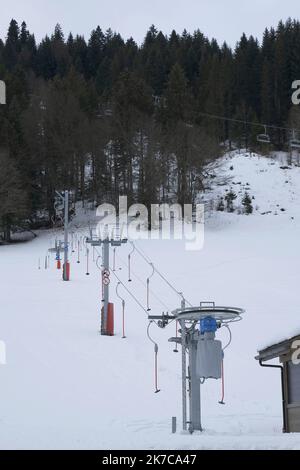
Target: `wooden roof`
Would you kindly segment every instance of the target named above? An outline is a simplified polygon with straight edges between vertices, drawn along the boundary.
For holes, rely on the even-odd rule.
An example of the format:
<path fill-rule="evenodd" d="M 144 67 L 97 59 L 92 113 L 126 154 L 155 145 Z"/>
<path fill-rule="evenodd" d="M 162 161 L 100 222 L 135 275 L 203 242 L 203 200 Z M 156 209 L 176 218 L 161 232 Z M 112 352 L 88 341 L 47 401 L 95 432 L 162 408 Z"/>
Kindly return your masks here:
<path fill-rule="evenodd" d="M 291 352 L 291 347 L 292 343 L 296 340 L 300 340 L 300 335 L 298 335 L 283 341 L 270 346 L 258 352 L 258 356 L 254 358 L 258 360 L 266 361 L 282 356 Z"/>

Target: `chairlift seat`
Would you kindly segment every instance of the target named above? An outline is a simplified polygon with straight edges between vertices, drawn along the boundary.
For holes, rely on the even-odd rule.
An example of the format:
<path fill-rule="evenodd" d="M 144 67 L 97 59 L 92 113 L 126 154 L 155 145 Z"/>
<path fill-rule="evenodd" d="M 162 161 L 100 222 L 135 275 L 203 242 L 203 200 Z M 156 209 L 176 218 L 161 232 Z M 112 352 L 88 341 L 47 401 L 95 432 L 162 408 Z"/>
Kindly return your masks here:
<path fill-rule="evenodd" d="M 257 141 L 263 143 L 271 143 L 271 142 L 270 138 L 268 134 L 259 134 L 257 137 Z"/>
<path fill-rule="evenodd" d="M 300 148 L 300 140 L 296 139 L 291 139 L 293 140 L 290 140 L 289 144 L 291 148 L 298 149 Z"/>

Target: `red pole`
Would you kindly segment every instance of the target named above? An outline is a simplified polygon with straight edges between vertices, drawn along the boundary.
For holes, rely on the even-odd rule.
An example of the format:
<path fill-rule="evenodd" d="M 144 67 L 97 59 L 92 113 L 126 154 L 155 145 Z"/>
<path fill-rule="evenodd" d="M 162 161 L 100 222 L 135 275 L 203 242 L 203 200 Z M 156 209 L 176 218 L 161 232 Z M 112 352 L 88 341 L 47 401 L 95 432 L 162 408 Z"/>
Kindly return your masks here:
<path fill-rule="evenodd" d="M 109 303 L 108 306 L 108 313 L 107 320 L 106 331 L 109 336 L 114 336 L 114 305 L 113 303 Z"/>
<path fill-rule="evenodd" d="M 68 281 L 70 280 L 70 264 L 71 263 L 67 262 L 64 269 L 65 269 L 65 280 Z"/>

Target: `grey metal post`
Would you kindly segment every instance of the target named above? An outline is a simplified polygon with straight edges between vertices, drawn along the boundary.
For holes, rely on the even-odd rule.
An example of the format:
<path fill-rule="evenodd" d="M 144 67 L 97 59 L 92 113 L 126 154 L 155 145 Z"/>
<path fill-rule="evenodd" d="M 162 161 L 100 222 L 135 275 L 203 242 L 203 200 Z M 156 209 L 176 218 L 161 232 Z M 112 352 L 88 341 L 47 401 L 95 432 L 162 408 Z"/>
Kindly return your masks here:
<path fill-rule="evenodd" d="M 172 433 L 175 434 L 176 432 L 176 426 L 177 428 L 176 424 L 177 422 L 176 417 L 172 417 Z"/>
<path fill-rule="evenodd" d="M 187 375 L 186 368 L 186 333 L 185 320 L 181 320 L 180 322 L 181 330 L 181 334 L 182 356 L 182 416 L 183 430 L 186 431 L 187 429 L 187 408 L 186 385 L 186 379 Z M 185 302 L 183 299 L 181 303 L 181 308 L 185 308 Z"/>
<path fill-rule="evenodd" d="M 68 235 L 69 215 L 69 192 L 66 190 L 64 193 L 64 258 L 63 275 L 63 279 L 64 281 L 68 281 L 67 271 L 68 255 Z"/>
<path fill-rule="evenodd" d="M 0 80 L 0 105 L 5 105 L 6 103 L 6 85 L 4 81 Z"/>
<path fill-rule="evenodd" d="M 202 431 L 201 420 L 201 414 L 200 379 L 196 376 L 197 354 L 197 350 L 198 332 L 196 331 L 192 333 L 188 341 L 189 357 L 189 365 L 190 387 L 190 411 L 189 430 L 192 434 L 196 429 Z"/>
<path fill-rule="evenodd" d="M 92 232 L 90 232 L 90 238 L 87 238 L 86 243 L 90 243 L 93 247 L 93 255 L 94 253 L 94 246 L 102 246 L 102 298 L 101 321 L 101 335 L 113 335 L 113 332 L 108 332 L 107 327 L 109 300 L 109 283 L 110 271 L 109 252 L 110 246 L 117 247 L 115 246 L 120 246 L 124 243 L 128 243 L 126 238 L 122 239 L 118 237 L 116 238 L 110 238 L 109 230 L 106 224 L 106 232 L 103 238 L 93 238 Z"/>
<path fill-rule="evenodd" d="M 103 300 L 104 302 L 103 309 L 102 330 L 101 334 L 106 335 L 107 333 L 107 320 L 108 314 L 109 292 L 109 284 L 107 283 L 108 284 L 104 284 L 104 290 L 103 288 L 104 294 Z M 103 263 L 103 270 L 109 272 L 109 247 L 110 243 L 108 238 L 104 240 L 103 241 L 102 245 Z"/>

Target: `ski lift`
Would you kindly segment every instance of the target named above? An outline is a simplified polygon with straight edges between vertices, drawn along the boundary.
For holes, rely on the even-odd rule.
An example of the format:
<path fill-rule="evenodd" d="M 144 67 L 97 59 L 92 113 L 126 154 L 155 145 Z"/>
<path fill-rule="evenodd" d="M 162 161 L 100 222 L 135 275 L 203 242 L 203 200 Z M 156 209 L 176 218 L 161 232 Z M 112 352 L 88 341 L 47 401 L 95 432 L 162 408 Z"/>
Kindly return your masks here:
<path fill-rule="evenodd" d="M 292 137 L 289 142 L 289 145 L 291 149 L 299 149 L 300 147 L 300 140 L 295 137 L 295 131 L 293 128 L 292 133 Z"/>
<path fill-rule="evenodd" d="M 153 276 L 155 272 L 155 269 L 153 263 L 150 263 L 151 267 L 152 267 L 152 271 L 151 275 L 147 278 L 147 311 L 150 311 L 151 309 L 149 304 L 150 290 L 150 280 Z"/>
<path fill-rule="evenodd" d="M 132 242 L 132 251 L 129 253 L 128 258 L 128 282 L 132 282 L 131 275 L 131 257 L 135 250 L 135 246 Z"/>
<path fill-rule="evenodd" d="M 257 141 L 261 143 L 267 143 L 267 144 L 271 143 L 271 141 L 270 137 L 267 133 L 267 128 L 268 127 L 264 126 L 265 130 L 265 132 L 266 133 L 257 135 Z"/>
<path fill-rule="evenodd" d="M 122 284 L 121 281 L 119 281 L 116 287 L 116 294 L 118 298 L 122 301 L 122 338 L 124 339 L 126 338 L 125 331 L 125 299 L 121 297 L 118 291 L 119 286 Z"/>

